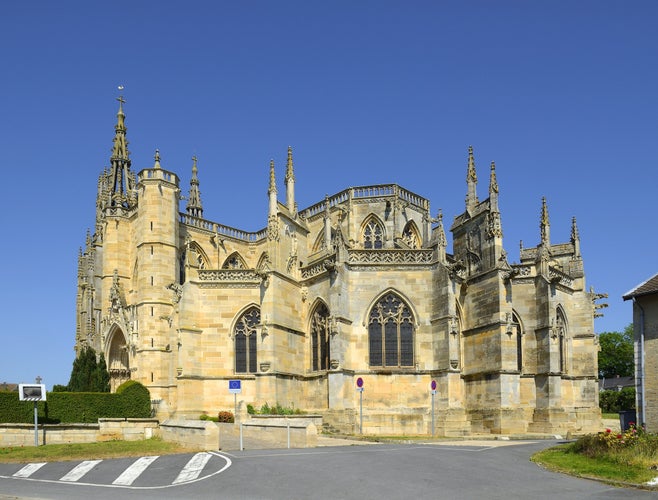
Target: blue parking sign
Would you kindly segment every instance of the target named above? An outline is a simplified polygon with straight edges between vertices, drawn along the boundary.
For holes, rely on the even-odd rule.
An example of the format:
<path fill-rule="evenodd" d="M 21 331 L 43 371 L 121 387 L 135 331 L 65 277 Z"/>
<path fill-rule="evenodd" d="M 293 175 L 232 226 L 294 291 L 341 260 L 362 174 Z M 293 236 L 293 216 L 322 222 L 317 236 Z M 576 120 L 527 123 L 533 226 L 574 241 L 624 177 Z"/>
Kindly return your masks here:
<path fill-rule="evenodd" d="M 229 380 L 229 393 L 236 394 L 237 394 L 241 393 L 241 380 Z"/>

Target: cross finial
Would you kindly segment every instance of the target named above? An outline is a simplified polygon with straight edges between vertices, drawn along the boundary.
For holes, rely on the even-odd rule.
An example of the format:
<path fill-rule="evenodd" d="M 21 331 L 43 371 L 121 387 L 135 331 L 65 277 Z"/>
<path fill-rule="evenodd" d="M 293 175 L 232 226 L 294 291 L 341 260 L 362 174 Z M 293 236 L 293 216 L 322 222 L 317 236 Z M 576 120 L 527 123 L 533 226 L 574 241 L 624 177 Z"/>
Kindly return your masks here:
<path fill-rule="evenodd" d="M 41 376 L 37 376 L 35 380 L 37 384 L 41 384 L 42 378 Z"/>

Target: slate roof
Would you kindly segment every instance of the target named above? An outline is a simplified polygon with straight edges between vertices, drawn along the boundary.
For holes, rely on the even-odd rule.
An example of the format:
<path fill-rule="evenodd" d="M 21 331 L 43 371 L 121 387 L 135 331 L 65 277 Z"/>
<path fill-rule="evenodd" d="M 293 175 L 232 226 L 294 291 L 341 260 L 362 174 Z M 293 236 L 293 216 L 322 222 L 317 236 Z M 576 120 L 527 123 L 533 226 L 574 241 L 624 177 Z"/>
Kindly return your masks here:
<path fill-rule="evenodd" d="M 626 376 L 622 377 L 618 376 L 616 377 L 599 379 L 599 386 L 600 390 L 621 390 L 621 388 L 630 387 L 635 387 L 635 376 Z"/>
<path fill-rule="evenodd" d="M 658 274 L 656 274 L 644 282 L 640 284 L 622 296 L 624 300 L 628 300 L 635 297 L 657 293 L 658 293 Z"/>

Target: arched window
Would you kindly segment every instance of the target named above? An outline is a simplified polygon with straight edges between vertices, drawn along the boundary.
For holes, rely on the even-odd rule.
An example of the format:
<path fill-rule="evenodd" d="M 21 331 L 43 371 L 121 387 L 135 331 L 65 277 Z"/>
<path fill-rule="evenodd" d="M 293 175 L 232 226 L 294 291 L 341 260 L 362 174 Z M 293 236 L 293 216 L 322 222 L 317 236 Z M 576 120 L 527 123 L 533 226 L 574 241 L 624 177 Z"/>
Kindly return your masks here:
<path fill-rule="evenodd" d="M 363 245 L 365 249 L 379 249 L 383 248 L 383 229 L 381 224 L 372 216 L 366 223 L 363 228 Z"/>
<path fill-rule="evenodd" d="M 330 355 L 329 340 L 329 312 L 325 304 L 321 303 L 315 310 L 311 318 L 311 326 L 310 330 L 311 334 L 312 364 L 313 371 L 321 370 L 325 370 L 329 368 L 329 359 Z"/>
<path fill-rule="evenodd" d="M 229 255 L 222 265 L 222 269 L 246 269 L 247 267 L 246 263 L 242 258 L 239 253 L 235 252 L 233 254 Z"/>
<path fill-rule="evenodd" d="M 556 332 L 559 342 L 559 360 L 560 372 L 565 373 L 567 372 L 567 365 L 566 361 L 567 355 L 567 327 L 564 313 L 560 306 L 558 307 L 556 313 L 557 320 L 556 321 Z"/>
<path fill-rule="evenodd" d="M 404 229 L 402 234 L 402 238 L 403 242 L 411 248 L 414 249 L 420 248 L 420 238 L 418 230 L 414 222 L 410 220 L 406 225 Z"/>
<path fill-rule="evenodd" d="M 520 373 L 523 371 L 523 345 L 522 340 L 523 334 L 521 324 L 517 314 L 513 312 L 512 315 L 512 332 L 516 338 L 517 368 Z"/>
<path fill-rule="evenodd" d="M 394 293 L 388 293 L 377 302 L 370 312 L 368 326 L 370 359 L 369 364 L 374 367 L 406 367 L 413 366 L 414 360 L 414 334 L 413 317 L 408 306 Z"/>
<path fill-rule="evenodd" d="M 235 347 L 235 373 L 253 373 L 257 372 L 257 326 L 260 322 L 260 310 L 256 307 L 252 307 L 245 312 L 237 321 L 234 329 Z"/>

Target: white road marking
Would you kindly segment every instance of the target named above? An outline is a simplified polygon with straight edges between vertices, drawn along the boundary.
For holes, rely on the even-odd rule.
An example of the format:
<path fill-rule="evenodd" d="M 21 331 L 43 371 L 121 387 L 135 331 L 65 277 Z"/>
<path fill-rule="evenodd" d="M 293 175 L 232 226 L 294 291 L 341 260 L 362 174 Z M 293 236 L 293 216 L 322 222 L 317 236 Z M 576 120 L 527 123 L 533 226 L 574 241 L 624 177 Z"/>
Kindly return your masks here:
<path fill-rule="evenodd" d="M 13 477 L 27 478 L 31 476 L 35 472 L 45 465 L 46 465 L 46 462 L 42 463 L 30 463 L 26 465 L 17 472 L 13 474 Z"/>
<path fill-rule="evenodd" d="M 99 463 L 103 460 L 92 460 L 88 461 L 84 461 L 79 464 L 70 471 L 59 480 L 64 481 L 73 482 L 77 481 L 81 478 L 92 469 Z"/>
<path fill-rule="evenodd" d="M 210 453 L 202 452 L 194 455 L 188 462 L 175 479 L 172 484 L 177 484 L 194 480 L 198 477 L 210 458 Z"/>
<path fill-rule="evenodd" d="M 122 473 L 112 484 L 116 485 L 129 486 L 137 479 L 148 466 L 158 458 L 158 456 L 151 456 L 149 457 L 142 457 L 137 460 Z"/>

